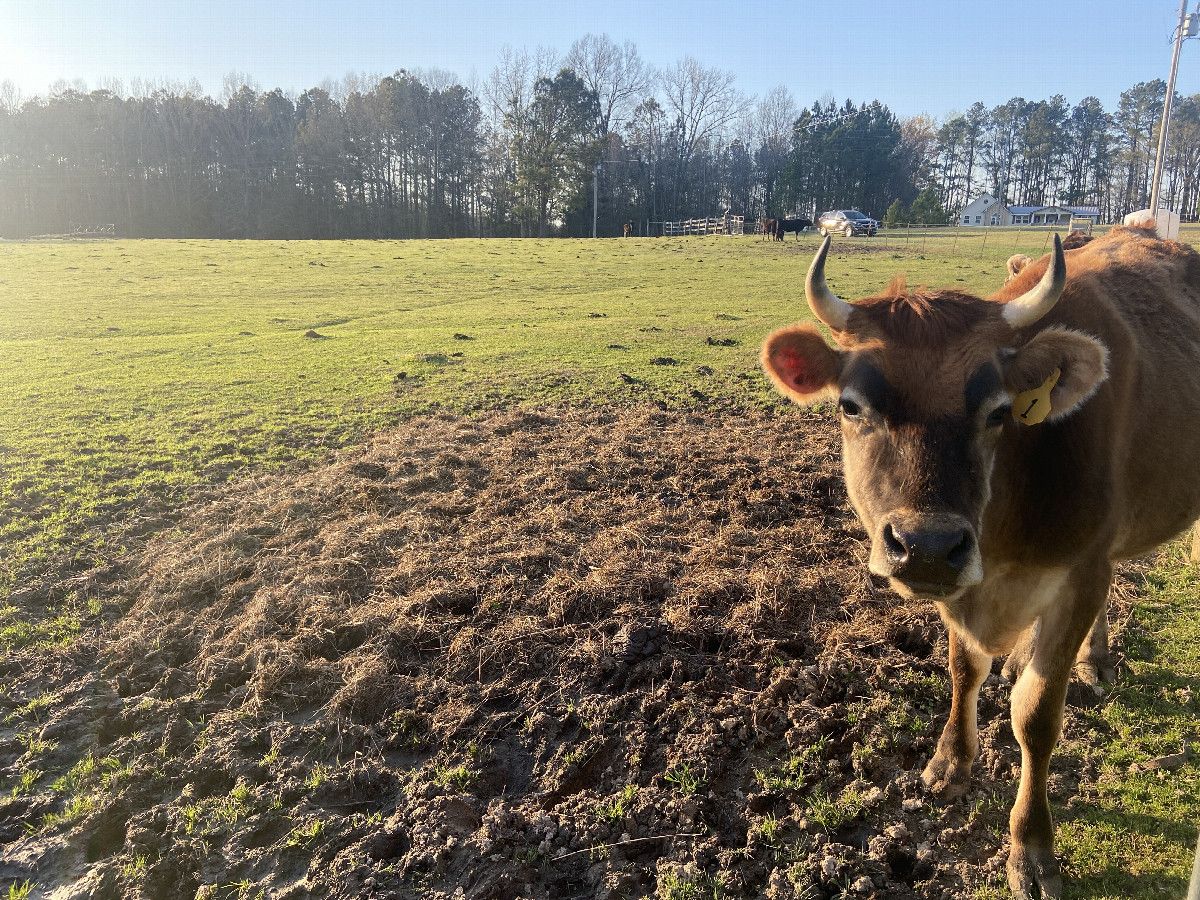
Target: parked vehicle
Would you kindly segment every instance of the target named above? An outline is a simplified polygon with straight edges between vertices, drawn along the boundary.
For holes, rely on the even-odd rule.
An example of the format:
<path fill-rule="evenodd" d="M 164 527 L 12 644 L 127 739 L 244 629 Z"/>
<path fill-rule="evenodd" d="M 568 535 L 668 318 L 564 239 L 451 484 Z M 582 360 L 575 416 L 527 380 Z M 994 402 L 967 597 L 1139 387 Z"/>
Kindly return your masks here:
<path fill-rule="evenodd" d="M 820 214 L 817 223 L 818 229 L 823 236 L 832 233 L 839 233 L 847 237 L 855 235 L 875 235 L 880 224 L 875 220 L 854 209 L 844 210 L 833 210 Z"/>

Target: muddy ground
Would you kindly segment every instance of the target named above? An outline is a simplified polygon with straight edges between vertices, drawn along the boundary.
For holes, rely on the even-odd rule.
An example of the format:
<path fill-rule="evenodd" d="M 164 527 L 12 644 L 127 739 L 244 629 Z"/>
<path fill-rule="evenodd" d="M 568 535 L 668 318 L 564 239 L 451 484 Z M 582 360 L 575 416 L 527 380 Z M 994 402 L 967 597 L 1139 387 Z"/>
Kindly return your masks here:
<path fill-rule="evenodd" d="M 139 555 L 58 585 L 85 602 L 119 598 L 124 614 L 61 652 L 26 652 L 0 674 L 0 890 L 29 882 L 32 897 L 111 898 L 265 897 L 410 898 L 968 897 L 983 883 L 1001 883 L 1017 749 L 1007 718 L 1007 684 L 993 674 L 981 696 L 982 748 L 973 792 L 947 807 L 928 803 L 917 780 L 948 712 L 944 634 L 931 607 L 907 605 L 865 573 L 865 537 L 844 499 L 833 419 L 817 412 L 670 412 L 649 408 L 527 411 L 415 421 L 321 467 L 242 482 L 198 502 Z M 1052 801 L 1067 803 L 1090 773 L 1054 771 Z"/>

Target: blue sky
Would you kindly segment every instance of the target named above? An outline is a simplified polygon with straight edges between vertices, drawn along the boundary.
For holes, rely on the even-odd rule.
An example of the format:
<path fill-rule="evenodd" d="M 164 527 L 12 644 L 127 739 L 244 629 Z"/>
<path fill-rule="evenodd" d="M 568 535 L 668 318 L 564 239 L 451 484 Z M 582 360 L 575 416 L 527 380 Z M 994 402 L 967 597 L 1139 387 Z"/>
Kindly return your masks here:
<path fill-rule="evenodd" d="M 1073 104 L 1091 94 L 1113 111 L 1121 91 L 1140 81 L 1167 77 L 1179 0 L 994 0 L 987 2 L 937 0 L 822 2 L 807 0 L 655 0 L 578 3 L 567 0 L 433 0 L 424 3 L 347 0 L 338 3 L 205 0 L 0 0 L 0 81 L 11 80 L 25 97 L 47 93 L 54 81 L 80 79 L 94 89 L 105 79 L 197 79 L 207 94 L 219 96 L 223 75 L 242 71 L 265 89 L 279 87 L 294 94 L 350 72 L 387 74 L 399 68 L 439 68 L 453 72 L 466 83 L 487 78 L 505 46 L 532 51 L 541 45 L 565 54 L 574 40 L 590 32 L 635 42 L 644 60 L 663 68 L 690 54 L 703 64 L 734 72 L 741 91 L 760 96 L 782 83 L 801 107 L 821 98 L 880 100 L 902 117 L 925 112 L 940 119 L 979 100 L 990 107 L 1016 96 L 1042 100 L 1060 92 Z M 1182 94 L 1200 93 L 1200 39 L 1184 43 L 1177 87 Z"/>

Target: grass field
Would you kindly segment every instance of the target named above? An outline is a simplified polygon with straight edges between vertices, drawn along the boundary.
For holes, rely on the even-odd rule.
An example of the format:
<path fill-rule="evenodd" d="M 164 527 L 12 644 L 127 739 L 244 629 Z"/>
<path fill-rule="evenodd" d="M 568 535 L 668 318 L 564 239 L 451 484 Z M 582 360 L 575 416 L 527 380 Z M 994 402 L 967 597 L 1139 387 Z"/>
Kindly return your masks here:
<path fill-rule="evenodd" d="M 99 547 L 87 529 L 186 496 L 189 485 L 219 479 L 243 468 L 311 458 L 405 417 L 440 408 L 467 410 L 524 402 L 694 401 L 693 391 L 717 402 L 776 403 L 755 365 L 758 343 L 770 328 L 804 313 L 801 284 L 815 238 L 778 245 L 747 238 L 628 241 L 492 241 L 307 243 L 129 242 L 0 244 L 0 355 L 1 535 L 6 547 L 0 586 L 34 573 L 68 547 L 80 554 Z M 914 283 L 957 284 L 982 292 L 999 285 L 1010 246 L 979 258 L 902 252 L 833 254 L 828 274 L 847 297 L 877 289 L 893 270 L 904 268 Z"/>
<path fill-rule="evenodd" d="M 773 327 L 807 315 L 802 282 L 817 237 L 777 244 L 746 237 L 587 241 L 299 242 L 132 241 L 0 244 L 0 652 L 68 643 L 103 610 L 58 606 L 50 593 L 25 606 L 30 586 L 58 581 L 129 553 L 190 498 L 234 477 L 317 461 L 390 425 L 441 410 L 463 413 L 523 404 L 660 404 L 666 409 L 782 407 L 757 369 L 758 344 Z M 1140 769 L 1149 760 L 1174 754 L 1200 734 L 1200 617 L 1195 576 L 1175 547 L 1148 572 L 1124 635 L 1128 665 L 1116 692 L 1093 712 L 1121 737 L 1105 747 L 1071 743 L 1061 751 L 1101 770 L 1097 790 L 1058 809 L 1061 849 L 1073 897 L 1152 897 L 1183 893 L 1200 813 L 1200 767 L 1193 760 L 1170 772 Z M 944 233 L 835 244 L 826 271 L 833 290 L 848 298 L 876 292 L 899 270 L 912 284 L 953 285 L 984 295 L 999 287 L 1011 252 L 1041 253 L 1046 231 L 993 231 L 986 246 Z"/>

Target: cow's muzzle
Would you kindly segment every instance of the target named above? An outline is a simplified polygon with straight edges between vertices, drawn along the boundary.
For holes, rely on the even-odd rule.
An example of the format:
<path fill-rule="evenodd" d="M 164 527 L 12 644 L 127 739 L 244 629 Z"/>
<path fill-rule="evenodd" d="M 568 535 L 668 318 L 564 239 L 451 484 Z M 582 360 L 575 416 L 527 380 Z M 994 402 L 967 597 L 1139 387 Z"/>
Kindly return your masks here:
<path fill-rule="evenodd" d="M 870 565 L 872 572 L 888 577 L 901 593 L 915 597 L 946 598 L 982 580 L 982 565 L 974 528 L 965 518 L 952 514 L 923 515 L 915 514 L 892 514 L 882 522 L 873 542 Z"/>

